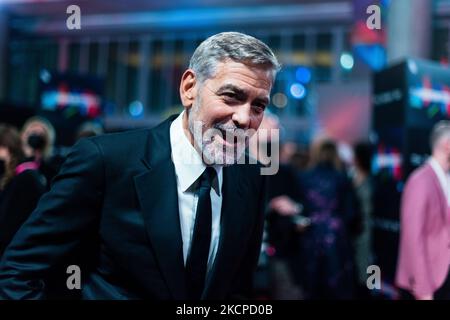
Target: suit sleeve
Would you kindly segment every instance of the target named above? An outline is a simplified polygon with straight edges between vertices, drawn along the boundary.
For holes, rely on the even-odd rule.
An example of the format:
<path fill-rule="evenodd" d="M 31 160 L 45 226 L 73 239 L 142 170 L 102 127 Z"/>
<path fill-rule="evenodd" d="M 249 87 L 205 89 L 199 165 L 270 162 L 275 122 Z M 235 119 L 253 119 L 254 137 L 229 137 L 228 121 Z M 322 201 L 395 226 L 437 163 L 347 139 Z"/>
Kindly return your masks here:
<path fill-rule="evenodd" d="M 15 178 L 15 187 L 11 194 L 11 197 L 7 199 L 8 203 L 6 209 L 9 214 L 4 217 L 0 222 L 0 257 L 2 256 L 6 247 L 11 241 L 14 235 L 20 227 L 26 220 L 28 218 L 35 208 L 39 199 L 46 189 L 39 179 L 36 173 L 30 170 L 29 170 L 22 173 Z"/>
<path fill-rule="evenodd" d="M 258 201 L 258 209 L 257 209 L 255 222 L 250 239 L 248 248 L 245 257 L 242 261 L 237 275 L 233 281 L 232 290 L 231 294 L 228 298 L 237 300 L 242 299 L 252 299 L 254 274 L 257 267 L 258 261 L 260 256 L 264 225 L 267 200 L 267 195 L 266 176 L 262 175 L 261 178 L 261 187 L 259 196 L 256 201 Z"/>
<path fill-rule="evenodd" d="M 104 170 L 101 153 L 95 141 L 88 139 L 82 139 L 73 147 L 59 173 L 55 178 L 51 190 L 43 196 L 30 217 L 19 230 L 6 250 L 0 265 L 0 298 L 9 299 L 40 299 L 45 298 L 45 279 L 52 268 L 73 252 L 86 234 L 97 226 L 99 213 L 103 197 L 103 184 Z"/>
<path fill-rule="evenodd" d="M 427 212 L 427 192 L 425 184 L 413 180 L 406 185 L 402 199 L 401 208 L 401 215 L 400 238 L 399 259 L 396 278 L 397 285 L 412 292 L 415 295 L 427 295 L 433 293 L 432 287 L 432 283 L 426 257 L 425 239 L 423 235 L 423 231 L 425 227 L 425 220 Z"/>

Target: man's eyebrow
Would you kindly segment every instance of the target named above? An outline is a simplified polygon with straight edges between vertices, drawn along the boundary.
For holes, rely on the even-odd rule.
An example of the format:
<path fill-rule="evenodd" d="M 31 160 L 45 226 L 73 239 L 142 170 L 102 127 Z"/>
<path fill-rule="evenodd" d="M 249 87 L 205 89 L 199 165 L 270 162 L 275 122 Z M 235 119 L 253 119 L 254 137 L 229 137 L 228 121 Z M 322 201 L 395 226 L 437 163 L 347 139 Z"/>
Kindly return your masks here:
<path fill-rule="evenodd" d="M 247 96 L 247 92 L 246 91 L 231 84 L 227 84 L 221 87 L 217 90 L 217 94 L 221 94 L 225 92 L 226 91 L 232 91 L 238 95 L 239 96 Z"/>
<path fill-rule="evenodd" d="M 255 98 L 254 102 L 258 102 L 264 104 L 264 105 L 268 105 L 270 100 L 268 100 L 270 99 L 266 97 L 262 97 L 260 98 Z"/>

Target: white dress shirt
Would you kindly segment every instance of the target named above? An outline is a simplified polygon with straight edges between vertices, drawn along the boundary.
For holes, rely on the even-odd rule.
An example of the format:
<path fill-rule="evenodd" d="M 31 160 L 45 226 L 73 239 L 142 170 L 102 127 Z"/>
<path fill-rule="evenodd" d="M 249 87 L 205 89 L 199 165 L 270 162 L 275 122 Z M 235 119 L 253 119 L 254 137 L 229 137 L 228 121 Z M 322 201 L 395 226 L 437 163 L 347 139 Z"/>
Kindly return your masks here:
<path fill-rule="evenodd" d="M 438 178 L 440 184 L 445 196 L 446 196 L 448 205 L 450 206 L 450 189 L 449 174 L 444 171 L 444 170 L 438 162 L 432 157 L 430 157 L 429 162 L 434 171 Z"/>
<path fill-rule="evenodd" d="M 182 240 L 183 242 L 183 256 L 185 266 L 191 245 L 194 228 L 198 196 L 195 189 L 195 182 L 199 178 L 206 168 L 199 154 L 189 141 L 183 129 L 182 120 L 184 114 L 184 110 L 172 123 L 170 127 L 170 140 L 172 152 L 171 156 L 174 164 L 177 181 L 177 186 L 179 213 Z M 213 166 L 216 170 L 218 179 L 218 183 L 212 186 L 210 194 L 212 210 L 212 221 L 211 240 L 207 268 L 208 272 L 210 270 L 217 252 L 220 234 L 220 222 L 222 202 L 222 187 L 223 175 L 221 166 Z"/>

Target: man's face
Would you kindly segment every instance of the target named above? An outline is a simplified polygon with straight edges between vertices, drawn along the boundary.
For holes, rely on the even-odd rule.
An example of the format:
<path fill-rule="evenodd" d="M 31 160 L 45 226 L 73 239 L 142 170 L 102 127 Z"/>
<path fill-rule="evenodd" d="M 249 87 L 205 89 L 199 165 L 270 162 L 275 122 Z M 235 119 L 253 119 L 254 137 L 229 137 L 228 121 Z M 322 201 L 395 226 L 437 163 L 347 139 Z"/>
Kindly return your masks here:
<path fill-rule="evenodd" d="M 217 64 L 215 76 L 205 80 L 201 83 L 197 81 L 192 89 L 192 105 L 184 105 L 188 110 L 188 135 L 197 150 L 201 150 L 204 161 L 208 164 L 233 164 L 242 156 L 249 138 L 258 128 L 263 118 L 265 108 L 268 104 L 272 82 L 272 75 L 270 70 L 260 68 L 250 67 L 238 62 L 228 61 Z"/>

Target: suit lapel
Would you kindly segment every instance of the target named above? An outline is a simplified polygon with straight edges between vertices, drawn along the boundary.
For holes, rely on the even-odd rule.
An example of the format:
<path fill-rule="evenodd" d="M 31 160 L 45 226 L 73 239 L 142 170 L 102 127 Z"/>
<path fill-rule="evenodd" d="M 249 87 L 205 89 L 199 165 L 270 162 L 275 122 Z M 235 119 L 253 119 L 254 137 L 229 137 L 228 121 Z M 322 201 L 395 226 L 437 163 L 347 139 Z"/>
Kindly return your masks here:
<path fill-rule="evenodd" d="M 440 210 L 443 214 L 443 218 L 446 223 L 447 223 L 449 218 L 448 213 L 448 203 L 446 197 L 446 196 L 443 191 L 438 177 L 432 166 L 428 163 L 428 169 L 432 175 L 432 179 L 434 187 L 435 190 L 438 195 L 440 201 L 439 201 L 441 208 L 441 210 Z"/>
<path fill-rule="evenodd" d="M 240 240 L 243 234 L 248 231 L 251 223 L 251 218 L 246 212 L 246 208 L 248 193 L 248 183 L 244 174 L 240 170 L 241 165 L 234 165 L 223 169 L 224 178 L 223 179 L 223 194 L 221 218 L 221 230 L 218 250 L 216 256 L 211 272 L 209 273 L 204 292 L 202 297 L 215 299 L 222 297 L 221 290 L 226 290 L 233 275 L 230 267 L 234 267 L 236 257 L 239 256 L 239 251 L 243 249 L 244 244 Z"/>
<path fill-rule="evenodd" d="M 179 215 L 177 189 L 175 171 L 171 156 L 169 129 L 174 116 L 154 129 L 150 130 L 146 156 L 142 160 L 148 170 L 134 178 L 136 190 L 143 214 L 149 239 L 165 281 L 174 299 L 186 299 L 186 291 L 181 233 Z"/>

